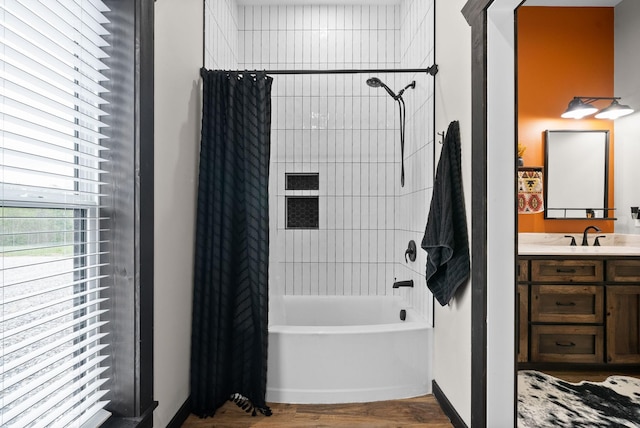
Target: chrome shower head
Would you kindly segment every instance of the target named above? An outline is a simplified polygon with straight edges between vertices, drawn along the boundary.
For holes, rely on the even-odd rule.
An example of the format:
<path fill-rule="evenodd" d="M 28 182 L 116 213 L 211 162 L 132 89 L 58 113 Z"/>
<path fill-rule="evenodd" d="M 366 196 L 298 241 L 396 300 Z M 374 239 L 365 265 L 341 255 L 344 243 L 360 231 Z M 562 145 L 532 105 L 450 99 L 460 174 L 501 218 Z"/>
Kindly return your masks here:
<path fill-rule="evenodd" d="M 373 77 L 368 79 L 367 80 L 366 82 L 369 87 L 376 88 L 383 87 L 392 98 L 397 99 L 397 97 L 395 93 L 377 77 Z"/>

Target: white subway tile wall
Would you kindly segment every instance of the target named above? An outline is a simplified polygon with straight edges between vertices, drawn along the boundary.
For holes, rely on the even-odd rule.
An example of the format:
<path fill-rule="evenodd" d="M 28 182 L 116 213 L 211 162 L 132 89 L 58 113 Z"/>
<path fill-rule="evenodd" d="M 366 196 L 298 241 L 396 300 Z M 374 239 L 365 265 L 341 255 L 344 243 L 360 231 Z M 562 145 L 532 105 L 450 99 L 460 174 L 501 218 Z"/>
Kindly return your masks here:
<path fill-rule="evenodd" d="M 205 0 L 205 32 L 204 37 L 205 53 L 204 57 L 205 63 L 205 67 L 209 69 L 223 69 L 232 70 L 238 68 L 238 6 L 236 0 Z"/>
<path fill-rule="evenodd" d="M 434 142 L 434 80 L 432 76 L 422 73 L 414 75 L 412 79 L 416 81 L 416 90 L 404 97 L 407 104 L 407 119 L 405 149 L 405 186 L 400 189 L 396 214 L 396 247 L 393 254 L 400 257 L 396 273 L 399 279 L 414 279 L 415 289 L 401 291 L 409 302 L 429 319 L 432 319 L 433 307 L 433 298 L 426 287 L 425 272 L 427 253 L 420 247 L 428 215 L 435 171 L 434 153 L 440 153 L 440 146 Z M 435 63 L 434 5 L 432 0 L 403 0 L 400 6 L 401 26 L 401 68 L 415 67 L 426 68 Z M 408 243 L 412 238 L 417 244 L 417 257 L 415 262 L 405 263 L 404 256 Z"/>
<path fill-rule="evenodd" d="M 393 233 L 395 226 L 394 210 L 399 184 L 398 153 L 398 124 L 396 104 L 382 89 L 372 89 L 366 85 L 367 75 L 275 75 L 273 89 L 272 149 L 271 224 L 273 247 L 285 250 L 278 255 L 279 272 L 283 273 L 285 294 L 338 295 L 391 294 L 394 277 Z M 400 8 L 396 6 L 248 6 L 239 8 L 240 69 L 307 69 L 398 68 L 400 64 Z M 320 230 L 285 230 L 285 199 L 286 195 L 320 195 Z M 286 191 L 283 181 L 286 172 L 319 172 L 320 188 L 316 191 Z M 401 80 L 395 74 L 377 76 L 394 88 Z"/>
<path fill-rule="evenodd" d="M 415 79 L 417 88 L 405 92 L 407 123 L 405 143 L 405 188 L 400 187 L 400 145 L 398 104 L 381 88 L 370 88 L 365 84 L 370 75 L 359 74 L 274 75 L 272 94 L 272 120 L 270 198 L 271 260 L 270 287 L 285 294 L 318 295 L 382 295 L 400 293 L 427 318 L 431 320 L 432 298 L 425 285 L 424 272 L 427 254 L 419 247 L 426 222 L 433 179 L 433 77 L 426 74 L 384 73 L 375 75 L 396 92 Z M 210 3 L 208 15 L 219 13 L 220 20 L 207 16 L 205 24 L 216 29 L 206 29 L 207 61 L 214 68 L 258 70 L 269 69 L 370 69 L 425 68 L 433 64 L 433 0 L 403 0 L 400 5 L 343 6 L 327 5 L 238 6 L 234 14 L 234 0 L 218 0 Z M 319 230 L 286 230 L 285 196 L 317 196 L 319 200 Z M 285 173 L 320 173 L 320 190 L 285 190 Z M 418 260 L 407 265 L 403 256 L 410 238 L 418 245 Z M 392 284 L 396 280 L 414 279 L 415 289 L 393 290 Z"/>

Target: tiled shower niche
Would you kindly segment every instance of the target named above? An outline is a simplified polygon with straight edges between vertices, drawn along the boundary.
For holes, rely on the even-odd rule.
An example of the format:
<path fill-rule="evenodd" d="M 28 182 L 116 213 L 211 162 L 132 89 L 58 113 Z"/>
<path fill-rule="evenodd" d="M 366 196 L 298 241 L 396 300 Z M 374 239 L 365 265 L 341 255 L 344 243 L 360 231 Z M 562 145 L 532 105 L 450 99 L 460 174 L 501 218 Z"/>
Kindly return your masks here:
<path fill-rule="evenodd" d="M 286 229 L 318 229 L 319 225 L 319 200 L 317 196 L 286 196 Z"/>

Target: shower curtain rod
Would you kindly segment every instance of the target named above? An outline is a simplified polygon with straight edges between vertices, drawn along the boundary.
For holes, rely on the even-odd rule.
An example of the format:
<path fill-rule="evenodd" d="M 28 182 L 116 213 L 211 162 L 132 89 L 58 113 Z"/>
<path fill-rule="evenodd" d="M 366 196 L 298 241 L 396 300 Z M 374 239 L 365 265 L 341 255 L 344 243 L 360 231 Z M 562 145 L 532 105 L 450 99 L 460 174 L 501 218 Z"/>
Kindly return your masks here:
<path fill-rule="evenodd" d="M 424 72 L 434 76 L 438 73 L 438 68 L 437 63 L 427 68 L 390 69 L 345 69 L 329 70 L 331 69 L 323 70 L 313 69 L 307 70 L 291 70 L 293 69 L 285 70 L 236 70 L 239 72 L 245 71 L 246 72 L 259 71 L 274 75 L 298 75 L 321 74 L 366 74 L 389 73 L 419 73 Z"/>
<path fill-rule="evenodd" d="M 316 69 L 312 70 L 265 70 L 266 74 L 272 74 L 276 75 L 281 74 L 356 74 L 363 74 L 386 73 L 419 73 L 424 72 L 434 76 L 438 71 L 438 66 L 435 64 L 427 68 L 391 69 L 348 69 L 326 70 L 320 70 Z"/>

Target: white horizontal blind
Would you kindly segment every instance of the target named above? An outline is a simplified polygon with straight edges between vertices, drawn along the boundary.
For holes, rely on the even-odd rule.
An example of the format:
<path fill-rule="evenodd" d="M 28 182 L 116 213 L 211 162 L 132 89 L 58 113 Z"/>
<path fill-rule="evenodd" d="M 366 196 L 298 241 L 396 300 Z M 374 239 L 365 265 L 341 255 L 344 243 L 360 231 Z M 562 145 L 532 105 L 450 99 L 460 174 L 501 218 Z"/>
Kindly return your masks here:
<path fill-rule="evenodd" d="M 80 427 L 100 419 L 105 403 L 105 363 L 109 350 L 100 315 L 107 311 L 101 288 L 106 256 L 100 206 L 108 192 L 103 181 L 105 149 L 102 145 L 105 114 L 102 110 L 105 76 L 107 7 L 99 0 L 0 0 L 0 226 L 0 341 L 0 427 Z"/>

